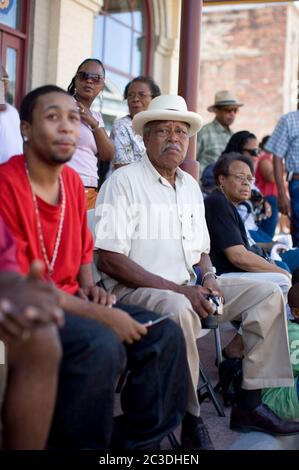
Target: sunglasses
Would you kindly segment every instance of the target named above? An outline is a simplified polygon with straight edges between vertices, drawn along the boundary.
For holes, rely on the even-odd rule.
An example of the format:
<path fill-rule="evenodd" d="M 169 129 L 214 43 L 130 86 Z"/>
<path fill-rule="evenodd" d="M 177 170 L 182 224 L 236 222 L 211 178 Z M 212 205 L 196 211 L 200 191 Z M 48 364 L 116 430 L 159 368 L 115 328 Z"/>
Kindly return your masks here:
<path fill-rule="evenodd" d="M 93 83 L 98 84 L 102 81 L 103 81 L 105 77 L 104 76 L 103 74 L 90 73 L 82 71 L 78 71 L 76 76 L 82 81 L 92 80 Z"/>
<path fill-rule="evenodd" d="M 223 112 L 227 114 L 229 114 L 234 113 L 234 114 L 238 113 L 238 109 L 239 110 L 237 107 L 233 108 L 221 107 L 220 110 L 221 108 Z"/>
<path fill-rule="evenodd" d="M 227 176 L 231 176 L 235 178 L 238 182 L 242 183 L 246 183 L 250 185 L 253 185 L 255 181 L 255 179 L 253 176 L 249 175 L 237 174 L 233 174 L 227 173 L 226 177 Z"/>
<path fill-rule="evenodd" d="M 255 148 L 256 149 L 248 149 L 244 148 L 243 151 L 244 153 L 244 151 L 248 152 L 251 156 L 256 157 L 259 155 L 259 149 Z"/>

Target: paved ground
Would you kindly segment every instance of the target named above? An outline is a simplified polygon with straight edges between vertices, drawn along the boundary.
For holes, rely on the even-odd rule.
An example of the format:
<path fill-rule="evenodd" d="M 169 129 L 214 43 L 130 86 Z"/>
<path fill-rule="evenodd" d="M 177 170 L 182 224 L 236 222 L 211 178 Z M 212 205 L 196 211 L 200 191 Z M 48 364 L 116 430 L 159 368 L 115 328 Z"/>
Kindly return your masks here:
<path fill-rule="evenodd" d="M 216 450 L 299 450 L 299 436 L 284 437 L 276 438 L 266 434 L 254 432 L 243 434 L 238 433 L 230 430 L 229 426 L 230 408 L 225 408 L 226 417 L 219 417 L 212 402 L 206 400 L 201 407 L 201 414 L 205 423 L 207 426 L 212 440 Z M 214 364 L 215 360 L 215 354 L 214 337 L 212 331 L 199 341 L 200 356 L 205 370 L 214 386 L 218 381 L 218 371 Z M 228 343 L 235 331 L 231 325 L 223 325 L 221 328 L 221 336 L 222 346 Z M 168 440 L 164 440 L 162 448 L 171 449 Z M 179 428 L 175 433 L 178 439 L 180 434 Z"/>
<path fill-rule="evenodd" d="M 299 436 L 275 438 L 267 434 L 254 432 L 243 434 L 238 433 L 230 430 L 229 426 L 230 408 L 225 408 L 225 417 L 219 417 L 211 401 L 205 401 L 201 407 L 201 415 L 208 428 L 213 443 L 216 450 L 299 450 Z M 199 341 L 199 345 L 200 355 L 204 369 L 212 384 L 216 385 L 218 381 L 218 371 L 215 365 L 215 352 L 214 337 L 212 331 Z M 229 325 L 221 325 L 221 336 L 222 346 L 226 345 L 232 337 L 235 331 L 233 327 Z M 162 443 L 161 449 L 170 450 L 171 446 L 167 438 Z M 116 414 L 120 413 L 119 401 L 117 398 L 116 409 Z M 174 432 L 178 440 L 180 435 L 180 427 Z"/>

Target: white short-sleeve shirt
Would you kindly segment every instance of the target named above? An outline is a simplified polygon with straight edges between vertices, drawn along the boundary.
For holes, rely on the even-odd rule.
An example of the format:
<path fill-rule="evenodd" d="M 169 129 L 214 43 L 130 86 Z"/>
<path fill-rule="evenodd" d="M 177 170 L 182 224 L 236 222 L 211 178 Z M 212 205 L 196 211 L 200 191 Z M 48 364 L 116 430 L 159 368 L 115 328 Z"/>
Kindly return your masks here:
<path fill-rule="evenodd" d="M 20 121 L 18 111 L 14 107 L 7 103 L 6 104 L 6 110 L 1 112 L 0 113 L 0 163 L 4 163 L 12 156 L 23 153 L 23 142 L 20 130 Z"/>
<path fill-rule="evenodd" d="M 115 171 L 102 187 L 97 199 L 95 213 L 95 246 L 101 249 L 118 253 L 125 255 L 148 271 L 178 284 L 192 284 L 196 281 L 193 265 L 198 263 L 203 252 L 208 253 L 210 248 L 210 241 L 205 219 L 203 198 L 197 182 L 188 174 L 178 168 L 176 174 L 176 185 L 175 189 L 159 174 L 145 155 L 142 160 Z M 103 279 L 107 288 L 111 290 L 119 283 L 115 280 L 103 275 Z"/>

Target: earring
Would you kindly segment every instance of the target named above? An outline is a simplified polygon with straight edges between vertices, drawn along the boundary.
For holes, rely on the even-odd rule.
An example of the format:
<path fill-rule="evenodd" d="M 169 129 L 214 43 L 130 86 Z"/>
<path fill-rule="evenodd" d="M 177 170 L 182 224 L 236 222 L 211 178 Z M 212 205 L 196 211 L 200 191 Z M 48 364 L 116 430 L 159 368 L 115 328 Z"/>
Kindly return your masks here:
<path fill-rule="evenodd" d="M 21 136 L 23 137 L 23 142 L 26 143 L 27 143 L 29 139 L 28 138 L 26 135 Z"/>

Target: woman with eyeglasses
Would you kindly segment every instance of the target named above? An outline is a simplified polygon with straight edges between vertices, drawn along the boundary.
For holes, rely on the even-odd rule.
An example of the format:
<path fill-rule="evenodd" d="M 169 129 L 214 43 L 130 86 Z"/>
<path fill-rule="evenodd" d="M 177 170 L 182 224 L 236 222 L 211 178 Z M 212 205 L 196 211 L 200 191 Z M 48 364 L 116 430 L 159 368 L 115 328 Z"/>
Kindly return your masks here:
<path fill-rule="evenodd" d="M 111 134 L 111 138 L 115 146 L 115 156 L 113 161 L 114 169 L 116 169 L 139 160 L 140 160 L 146 151 L 142 137 L 135 134 L 132 128 L 132 120 L 135 115 L 141 111 L 146 111 L 151 100 L 161 94 L 160 88 L 151 77 L 143 76 L 138 76 L 127 84 L 124 91 L 124 99 L 127 100 L 129 110 L 129 114 L 119 119 L 114 122 Z"/>
<path fill-rule="evenodd" d="M 87 209 L 94 208 L 98 190 L 98 159 L 107 162 L 112 161 L 114 154 L 114 146 L 107 134 L 104 127 L 104 123 L 101 114 L 90 109 L 95 98 L 103 91 L 105 80 L 105 70 L 101 61 L 93 58 L 88 58 L 81 63 L 78 68 L 76 73 L 68 87 L 68 92 L 74 97 L 77 102 L 81 120 L 81 127 L 80 140 L 76 150 L 71 160 L 68 164 L 79 174 L 85 187 L 87 205 Z"/>
<path fill-rule="evenodd" d="M 269 261 L 263 251 L 257 247 L 252 252 L 252 246 L 248 238 L 244 224 L 237 210 L 237 205 L 249 198 L 254 180 L 254 170 L 252 162 L 249 157 L 235 152 L 231 152 L 220 157 L 214 166 L 214 175 L 217 187 L 205 200 L 206 220 L 210 236 L 210 255 L 212 262 L 216 269 L 216 274 L 225 277 L 236 276 L 257 281 L 269 281 L 279 284 L 284 295 L 286 295 L 290 286 L 290 273 L 286 270 Z M 241 335 L 237 334 L 224 351 L 227 357 L 243 357 L 243 345 Z M 249 303 L 253 299 L 248 299 Z"/>
<path fill-rule="evenodd" d="M 251 235 L 256 242 L 269 242 L 273 239 L 267 233 L 263 233 L 262 224 L 270 219 L 270 224 L 276 226 L 278 219 L 278 213 L 274 209 L 273 214 L 271 203 L 267 201 L 263 194 L 259 189 L 257 185 L 253 184 L 251 195 L 249 199 L 251 206 L 251 212 L 248 216 L 248 210 L 247 205 L 245 202 L 237 208 L 245 224 Z M 259 154 L 260 152 L 256 136 L 248 131 L 241 131 L 234 134 L 229 140 L 223 153 L 238 152 L 250 158 L 254 168 L 254 173 L 256 172 Z"/>

